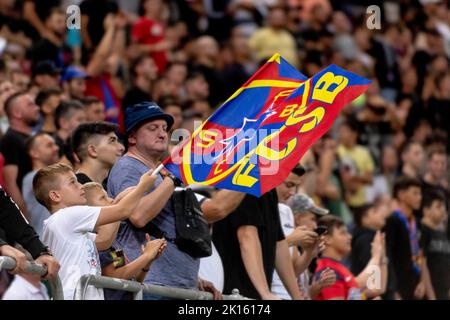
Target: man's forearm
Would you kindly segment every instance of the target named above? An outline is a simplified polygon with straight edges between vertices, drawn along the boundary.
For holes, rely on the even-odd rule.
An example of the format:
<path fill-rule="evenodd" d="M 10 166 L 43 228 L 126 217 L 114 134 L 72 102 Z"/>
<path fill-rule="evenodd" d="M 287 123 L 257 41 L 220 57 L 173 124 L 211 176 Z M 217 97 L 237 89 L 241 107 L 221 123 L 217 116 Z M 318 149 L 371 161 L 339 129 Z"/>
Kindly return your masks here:
<path fill-rule="evenodd" d="M 270 290 L 265 273 L 263 262 L 263 258 L 261 245 L 256 227 L 252 226 L 241 226 L 238 230 L 238 238 L 240 246 L 241 256 L 247 273 L 253 285 L 261 297 L 265 295 L 270 294 Z"/>
<path fill-rule="evenodd" d="M 286 239 L 277 242 L 276 255 L 276 259 L 275 264 L 277 272 L 283 284 L 293 299 L 301 299 L 301 295 L 296 279 L 294 272 L 293 264 L 291 258 L 288 245 Z"/>
<path fill-rule="evenodd" d="M 174 184 L 170 178 L 165 178 L 161 184 L 153 191 L 147 195 L 142 198 L 133 212 L 130 217 L 130 220 L 136 227 L 141 228 L 143 227 L 150 221 L 159 214 L 169 200 L 173 193 L 174 189 Z"/>
<path fill-rule="evenodd" d="M 431 282 L 431 279 L 428 267 L 427 266 L 426 260 L 425 260 L 422 267 L 422 275 L 423 273 L 422 280 L 424 281 L 425 287 L 426 297 L 430 300 L 436 300 L 436 296 Z"/>
<path fill-rule="evenodd" d="M 95 243 L 98 251 L 101 251 L 109 249 L 112 245 L 112 244 L 116 237 L 118 230 L 120 226 L 120 222 L 116 222 L 109 224 L 100 226 L 98 229 L 97 238 L 96 236 Z"/>
<path fill-rule="evenodd" d="M 297 255 L 295 256 L 294 263 L 294 268 L 295 276 L 297 277 L 307 269 L 311 262 L 314 258 L 314 255 L 308 251 L 306 251 L 302 254 L 301 255 L 298 253 L 298 249 L 296 249 L 297 251 Z"/>
<path fill-rule="evenodd" d="M 204 214 L 205 219 L 210 223 L 218 221 L 225 218 L 228 214 L 232 212 L 238 207 L 242 200 L 245 196 L 245 193 L 227 190 L 219 190 L 210 200 L 203 202 L 202 207 L 201 207 Z"/>

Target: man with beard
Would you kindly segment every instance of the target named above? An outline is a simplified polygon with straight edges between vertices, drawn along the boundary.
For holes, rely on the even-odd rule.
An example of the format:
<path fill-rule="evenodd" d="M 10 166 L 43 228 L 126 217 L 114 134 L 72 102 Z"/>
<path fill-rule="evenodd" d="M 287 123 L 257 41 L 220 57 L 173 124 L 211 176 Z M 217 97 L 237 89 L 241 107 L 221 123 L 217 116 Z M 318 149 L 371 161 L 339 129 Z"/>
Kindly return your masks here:
<path fill-rule="evenodd" d="M 31 162 L 25 147 L 26 141 L 32 134 L 32 127 L 37 124 L 39 117 L 39 108 L 34 102 L 31 96 L 26 92 L 17 92 L 9 97 L 5 103 L 5 110 L 9 121 L 10 127 L 0 142 L 0 151 L 5 157 L 4 177 L 5 183 L 5 187 L 12 198 L 16 202 L 23 213 L 28 217 L 25 204 L 20 190 L 24 176 L 32 169 Z"/>
<path fill-rule="evenodd" d="M 38 235 L 42 237 L 43 221 L 50 217 L 50 212 L 42 205 L 38 202 L 33 191 L 33 179 L 39 169 L 57 163 L 59 160 L 58 152 L 59 148 L 55 142 L 54 138 L 49 134 L 41 131 L 26 141 L 26 149 L 31 160 L 33 170 L 26 174 L 23 180 L 22 187 L 22 194 L 31 220 L 30 224 L 35 230 Z"/>

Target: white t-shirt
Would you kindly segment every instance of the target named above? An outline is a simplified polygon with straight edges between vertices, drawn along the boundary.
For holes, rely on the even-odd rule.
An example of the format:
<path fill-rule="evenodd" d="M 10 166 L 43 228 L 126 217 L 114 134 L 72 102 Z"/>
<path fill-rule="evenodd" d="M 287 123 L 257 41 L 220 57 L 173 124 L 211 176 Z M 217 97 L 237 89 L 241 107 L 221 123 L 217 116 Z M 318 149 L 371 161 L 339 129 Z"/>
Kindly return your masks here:
<path fill-rule="evenodd" d="M 48 292 L 45 286 L 41 282 L 39 288 L 36 287 L 20 275 L 16 275 L 14 279 L 4 294 L 1 300 L 49 300 Z"/>
<path fill-rule="evenodd" d="M 200 259 L 199 277 L 205 280 L 212 282 L 215 288 L 221 292 L 223 291 L 224 285 L 224 271 L 221 258 L 216 248 L 212 242 L 212 252 L 211 256 L 205 257 Z"/>
<path fill-rule="evenodd" d="M 43 242 L 48 245 L 55 258 L 59 261 L 60 265 L 59 275 L 62 283 L 64 294 L 64 299 L 69 300 L 73 300 L 75 288 L 81 276 L 86 274 L 101 275 L 101 270 L 98 252 L 95 245 L 95 239 L 96 235 L 93 231 L 100 213 L 101 207 L 82 206 L 73 206 L 56 211 L 51 217 L 44 221 L 43 236 Z M 85 296 L 87 300 L 104 300 L 103 290 L 89 285 Z"/>
<path fill-rule="evenodd" d="M 294 231 L 295 227 L 294 215 L 290 207 L 284 204 L 280 203 L 278 205 L 281 225 L 285 236 L 289 235 Z M 288 292 L 284 286 L 275 269 L 274 271 L 271 289 L 272 293 L 278 296 L 283 299 L 290 300 L 291 298 Z M 289 249 L 291 256 L 292 256 L 294 249 L 293 245 Z"/>

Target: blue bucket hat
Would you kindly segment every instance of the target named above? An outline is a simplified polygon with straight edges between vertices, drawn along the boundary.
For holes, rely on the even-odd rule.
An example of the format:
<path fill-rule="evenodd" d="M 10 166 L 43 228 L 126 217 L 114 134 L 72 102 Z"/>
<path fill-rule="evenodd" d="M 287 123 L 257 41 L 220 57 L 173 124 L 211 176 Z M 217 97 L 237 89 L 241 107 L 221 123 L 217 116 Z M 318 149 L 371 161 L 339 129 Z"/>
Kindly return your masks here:
<path fill-rule="evenodd" d="M 163 112 L 163 111 L 156 103 L 152 102 L 142 102 L 126 108 L 125 115 L 125 130 L 127 135 L 132 130 L 145 122 L 154 120 L 161 119 L 166 121 L 168 126 L 168 130 L 173 126 L 174 120 L 172 116 Z"/>

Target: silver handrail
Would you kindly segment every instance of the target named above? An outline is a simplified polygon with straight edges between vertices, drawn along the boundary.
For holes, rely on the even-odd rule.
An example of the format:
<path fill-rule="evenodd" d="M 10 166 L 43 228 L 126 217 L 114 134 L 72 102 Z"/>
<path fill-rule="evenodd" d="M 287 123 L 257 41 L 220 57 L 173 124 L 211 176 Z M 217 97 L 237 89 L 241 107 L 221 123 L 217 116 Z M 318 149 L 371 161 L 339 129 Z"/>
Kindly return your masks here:
<path fill-rule="evenodd" d="M 80 279 L 75 290 L 74 296 L 74 300 L 85 300 L 86 291 L 88 286 L 93 285 L 98 288 L 103 288 L 127 291 L 134 293 L 134 300 L 142 300 L 143 294 L 162 296 L 174 299 L 193 300 L 213 300 L 213 294 L 199 290 L 178 288 L 166 286 L 150 284 L 144 284 L 134 281 L 94 275 L 83 275 Z M 238 290 L 234 289 L 232 295 L 222 295 L 224 300 L 251 300 L 240 295 Z"/>
<path fill-rule="evenodd" d="M 62 285 L 58 274 L 55 278 L 49 279 L 49 283 L 52 295 L 54 300 L 64 300 Z M 25 271 L 34 274 L 38 274 L 42 276 L 47 273 L 47 269 L 45 266 L 37 264 L 33 262 L 27 261 Z M 16 269 L 16 262 L 13 258 L 6 256 L 0 256 L 0 270 L 4 269 L 9 271 Z"/>

